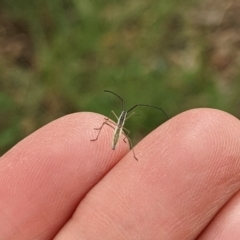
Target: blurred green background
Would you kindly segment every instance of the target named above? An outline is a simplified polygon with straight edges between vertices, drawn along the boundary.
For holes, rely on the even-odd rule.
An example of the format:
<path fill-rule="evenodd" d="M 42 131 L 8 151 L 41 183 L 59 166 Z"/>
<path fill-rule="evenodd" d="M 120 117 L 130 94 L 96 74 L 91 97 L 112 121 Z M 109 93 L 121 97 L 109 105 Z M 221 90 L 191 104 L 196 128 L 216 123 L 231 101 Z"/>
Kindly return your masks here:
<path fill-rule="evenodd" d="M 111 0 L 100 1 L 84 0 L 0 0 L 0 156 L 17 142 L 35 130 L 53 120 L 70 113 L 81 111 L 91 111 L 109 115 L 112 108 L 118 115 L 121 110 L 120 101 L 114 96 L 102 91 L 106 89 L 114 91 L 125 99 L 127 109 L 137 103 L 151 104 L 163 108 L 170 117 L 188 109 L 200 107 L 209 107 L 221 109 L 239 117 L 240 65 L 240 1 L 210 0 L 184 0 L 180 1 L 170 0 L 133 0 L 129 1 Z M 130 131 L 134 144 L 150 131 L 166 120 L 161 112 L 155 109 L 137 108 L 139 116 L 130 118 L 126 125 Z"/>

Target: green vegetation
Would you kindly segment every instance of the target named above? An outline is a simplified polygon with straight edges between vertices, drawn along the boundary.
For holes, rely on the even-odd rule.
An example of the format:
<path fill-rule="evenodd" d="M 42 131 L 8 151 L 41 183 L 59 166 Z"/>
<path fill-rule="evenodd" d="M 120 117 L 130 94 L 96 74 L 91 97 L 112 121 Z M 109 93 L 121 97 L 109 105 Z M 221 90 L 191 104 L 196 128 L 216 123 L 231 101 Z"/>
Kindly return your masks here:
<path fill-rule="evenodd" d="M 198 107 L 208 107 L 219 108 L 240 117 L 239 104 L 240 77 L 239 68 L 240 38 L 237 33 L 240 24 L 238 19 L 239 14 L 234 12 L 234 6 L 226 3 L 218 4 L 214 1 L 172 0 L 93 1 L 89 0 L 21 0 L 2 0 L 0 6 L 0 156 L 18 141 L 45 124 L 61 116 L 77 111 L 93 111 L 108 115 L 112 109 L 119 114 L 121 106 L 119 100 L 110 95 L 103 93 L 103 89 L 113 90 L 125 99 L 127 108 L 137 103 L 151 104 L 163 108 L 171 117 L 185 110 Z M 136 142 L 165 120 L 164 115 L 153 109 L 140 108 L 136 111 L 141 114 L 127 122 L 127 128 L 131 129 L 131 136 Z"/>

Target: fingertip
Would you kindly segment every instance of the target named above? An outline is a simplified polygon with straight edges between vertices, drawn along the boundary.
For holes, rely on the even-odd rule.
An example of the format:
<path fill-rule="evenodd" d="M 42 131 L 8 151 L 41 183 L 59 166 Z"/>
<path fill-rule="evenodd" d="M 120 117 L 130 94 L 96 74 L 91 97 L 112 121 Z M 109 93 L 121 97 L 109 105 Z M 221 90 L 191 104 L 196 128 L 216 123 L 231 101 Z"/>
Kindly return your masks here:
<path fill-rule="evenodd" d="M 238 148 L 239 131 L 240 127 L 240 122 L 237 118 L 230 114 L 221 110 L 205 108 L 201 108 L 199 109 L 194 109 L 186 111 L 175 116 L 160 126 L 143 139 L 136 147 L 136 151 L 140 152 L 147 155 L 149 159 L 153 159 L 164 154 L 169 147 L 174 148 L 177 150 L 189 148 L 190 150 L 194 146 L 200 146 L 205 143 L 207 148 L 212 147 L 212 149 L 222 149 L 221 140 L 223 144 L 227 143 L 229 148 Z M 158 147 L 160 143 L 161 147 Z"/>
<path fill-rule="evenodd" d="M 0 186 L 0 211 L 2 215 L 0 219 L 0 224 L 3 230 L 2 234 L 6 239 L 10 239 L 13 235 L 17 235 L 21 233 L 22 238 L 27 239 L 41 236 L 44 239 L 52 238 L 54 234 L 69 218 L 78 204 L 86 194 L 127 152 L 127 145 L 121 142 L 115 151 L 111 150 L 110 137 L 113 129 L 105 127 L 102 131 L 98 141 L 89 141 L 95 137 L 94 127 L 99 127 L 105 117 L 99 114 L 82 112 L 68 115 L 54 121 L 43 127 L 21 141 L 2 157 L 0 164 L 0 182 L 5 183 Z M 2 220 L 7 218 L 7 222 Z"/>

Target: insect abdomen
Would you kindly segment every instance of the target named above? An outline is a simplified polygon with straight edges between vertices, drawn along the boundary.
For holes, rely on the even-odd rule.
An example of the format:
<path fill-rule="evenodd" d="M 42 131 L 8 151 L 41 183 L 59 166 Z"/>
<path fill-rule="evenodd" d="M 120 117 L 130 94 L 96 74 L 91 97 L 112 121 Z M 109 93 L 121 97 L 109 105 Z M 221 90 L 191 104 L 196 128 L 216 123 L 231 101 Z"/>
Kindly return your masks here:
<path fill-rule="evenodd" d="M 113 139 L 112 144 L 112 149 L 114 150 L 115 149 L 117 144 L 120 137 L 121 132 L 122 130 L 122 128 L 116 128 L 115 130 Z"/>

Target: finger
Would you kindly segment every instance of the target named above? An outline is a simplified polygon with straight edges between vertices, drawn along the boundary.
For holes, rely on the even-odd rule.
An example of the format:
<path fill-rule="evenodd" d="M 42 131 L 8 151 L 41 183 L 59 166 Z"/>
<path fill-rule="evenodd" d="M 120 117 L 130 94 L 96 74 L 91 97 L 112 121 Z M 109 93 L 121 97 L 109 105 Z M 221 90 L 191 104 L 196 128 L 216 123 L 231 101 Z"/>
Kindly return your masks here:
<path fill-rule="evenodd" d="M 121 140 L 119 146 L 114 152 L 111 148 L 110 135 L 113 131 L 110 127 L 103 128 L 98 141 L 91 142 L 90 140 L 96 137 L 96 133 L 93 129 L 100 126 L 105 117 L 91 113 L 77 113 L 59 119 L 43 127 L 19 143 L 1 158 L 0 165 L 0 239 L 50 239 L 69 218 L 81 200 L 85 195 L 125 154 L 128 150 L 128 146 Z"/>
<path fill-rule="evenodd" d="M 210 225 L 206 229 L 202 235 L 197 239 L 201 240 L 227 240 L 225 239 L 234 240 L 239 240 L 240 238 L 240 192 L 238 192 L 221 210 L 218 215 L 214 218 Z"/>
<path fill-rule="evenodd" d="M 60 233 L 56 239 L 106 239 L 175 239 L 195 239 L 227 201 L 236 193 L 240 186 L 239 166 L 240 154 L 240 125 L 239 120 L 228 114 L 217 110 L 205 109 L 197 109 L 178 115 L 164 124 L 149 135 L 135 147 L 135 151 L 140 161 L 133 161 L 130 153 L 109 172 L 95 188 L 91 190 L 81 203 L 72 218 Z"/>

